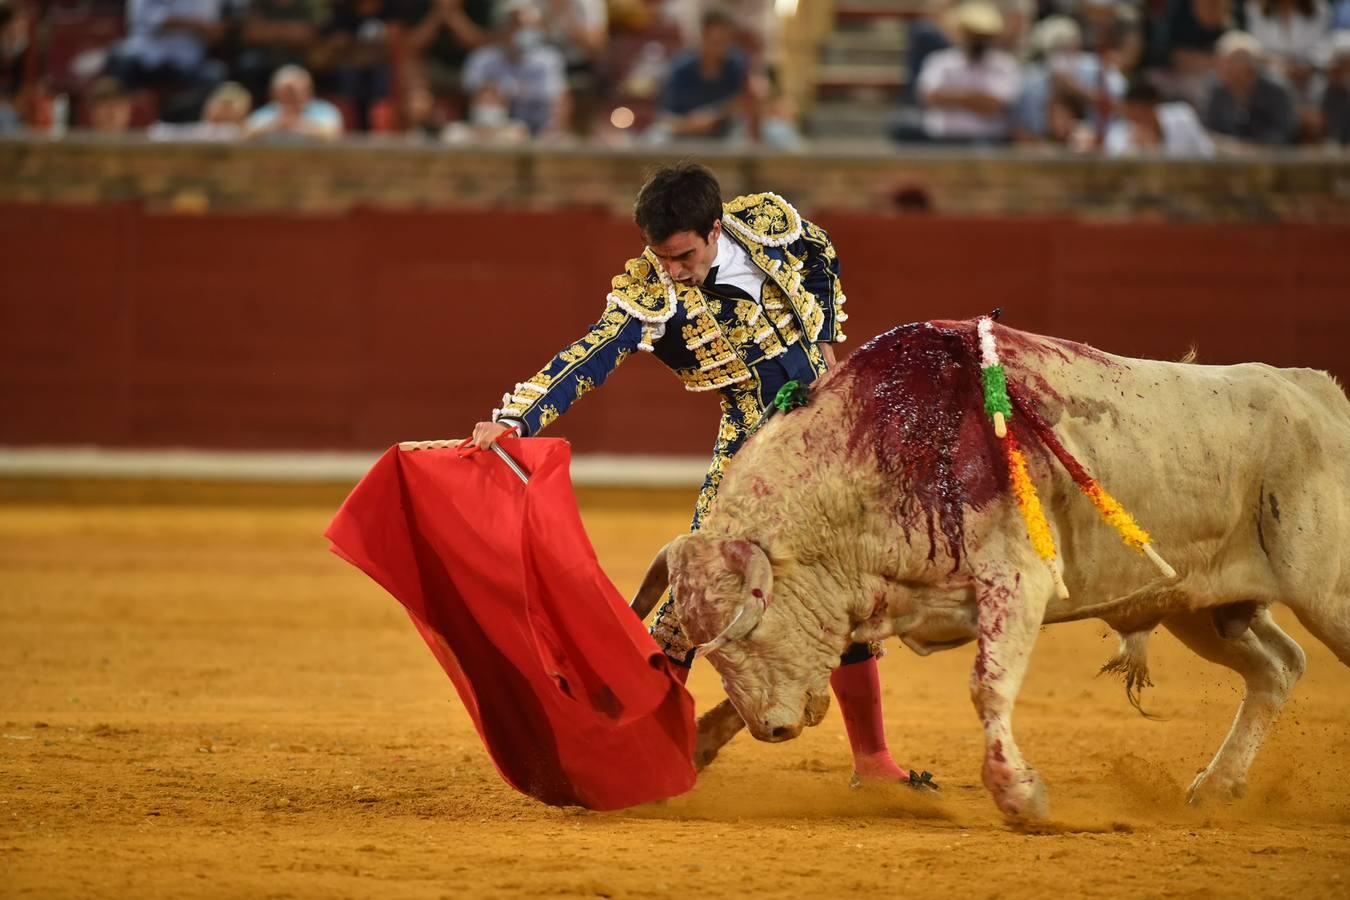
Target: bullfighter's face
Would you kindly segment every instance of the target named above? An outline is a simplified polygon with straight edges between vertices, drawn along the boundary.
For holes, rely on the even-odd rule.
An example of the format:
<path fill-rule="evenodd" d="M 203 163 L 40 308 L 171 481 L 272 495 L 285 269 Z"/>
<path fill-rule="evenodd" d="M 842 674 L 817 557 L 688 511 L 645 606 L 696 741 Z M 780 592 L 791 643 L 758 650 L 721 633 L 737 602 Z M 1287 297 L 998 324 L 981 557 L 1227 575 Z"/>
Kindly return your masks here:
<path fill-rule="evenodd" d="M 797 737 L 805 727 L 819 724 L 829 707 L 828 679 L 840 652 L 822 631 L 820 622 L 785 596 L 775 598 L 772 567 L 763 550 L 748 540 L 718 540 L 695 534 L 678 538 L 668 553 L 670 580 L 680 621 L 690 639 L 699 644 L 721 676 L 728 696 L 755 738 L 773 743 Z"/>
<path fill-rule="evenodd" d="M 717 255 L 718 242 L 721 232 L 721 222 L 717 221 L 708 235 L 702 235 L 694 231 L 678 232 L 661 242 L 651 244 L 651 249 L 671 279 L 683 285 L 698 285 L 704 282 Z"/>

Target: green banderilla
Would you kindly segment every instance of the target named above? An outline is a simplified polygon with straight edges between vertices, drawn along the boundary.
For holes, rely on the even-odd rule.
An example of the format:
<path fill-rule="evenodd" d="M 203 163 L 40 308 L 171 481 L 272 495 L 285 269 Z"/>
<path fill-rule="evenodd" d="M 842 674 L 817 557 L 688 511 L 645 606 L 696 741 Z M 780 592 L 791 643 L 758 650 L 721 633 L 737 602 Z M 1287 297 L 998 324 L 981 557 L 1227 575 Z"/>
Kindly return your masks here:
<path fill-rule="evenodd" d="M 809 388 L 795 380 L 790 380 L 780 388 L 771 404 L 773 410 L 784 412 L 789 412 L 793 409 L 807 405 L 809 398 Z"/>

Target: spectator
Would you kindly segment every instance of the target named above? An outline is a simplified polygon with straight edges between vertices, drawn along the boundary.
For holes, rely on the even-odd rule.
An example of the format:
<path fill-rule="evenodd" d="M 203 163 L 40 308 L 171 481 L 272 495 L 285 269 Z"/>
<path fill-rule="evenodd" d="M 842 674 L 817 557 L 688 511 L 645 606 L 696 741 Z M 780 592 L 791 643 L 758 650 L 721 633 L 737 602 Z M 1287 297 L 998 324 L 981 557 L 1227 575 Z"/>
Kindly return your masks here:
<path fill-rule="evenodd" d="M 244 134 L 244 126 L 252 107 L 251 93 L 242 85 L 236 82 L 225 82 L 214 90 L 205 103 L 201 122 L 182 124 L 157 122 L 148 130 L 148 137 L 152 140 L 197 141 L 230 141 L 240 139 Z"/>
<path fill-rule="evenodd" d="M 284 66 L 274 74 L 271 87 L 272 101 L 249 116 L 245 124 L 245 138 L 270 141 L 333 141 L 341 136 L 343 126 L 341 113 L 336 107 L 326 101 L 314 99 L 312 78 L 306 70 L 298 66 Z"/>
<path fill-rule="evenodd" d="M 564 59 L 572 116 L 572 131 L 579 134 L 589 134 L 599 93 L 598 65 L 607 42 L 607 10 L 604 0 L 538 0 L 542 16 L 541 27 L 547 41 L 561 53 Z"/>
<path fill-rule="evenodd" d="M 998 48 L 1006 51 L 1020 59 L 1025 58 L 1029 50 L 1028 46 L 1033 24 L 1037 18 L 1035 0 L 994 0 L 994 4 L 1002 16 L 1004 24 L 994 44 Z"/>
<path fill-rule="evenodd" d="M 1154 49 L 1154 64 L 1165 72 L 1164 88 L 1170 95 L 1184 98 L 1199 106 L 1205 97 L 1213 67 L 1213 50 L 1218 39 L 1227 31 L 1235 27 L 1231 0 L 1167 0 L 1168 6 L 1156 33 L 1157 43 Z"/>
<path fill-rule="evenodd" d="M 324 28 L 325 35 L 320 56 L 323 67 L 331 79 L 328 83 L 349 104 L 356 130 L 366 132 L 370 130 L 372 106 L 388 95 L 390 80 L 390 56 L 388 40 L 388 25 L 392 15 L 392 5 L 384 0 L 335 0 Z"/>
<path fill-rule="evenodd" d="M 429 140 L 435 140 L 441 137 L 448 122 L 428 84 L 422 78 L 412 78 L 405 84 L 401 107 L 401 124 L 405 134 L 411 137 Z"/>
<path fill-rule="evenodd" d="M 1137 67 L 1141 59 L 1143 48 L 1142 25 L 1138 11 L 1130 3 L 1119 0 L 1081 0 L 1078 11 L 1082 27 L 1081 47 L 1108 60 L 1109 65 L 1119 71 L 1130 71 Z"/>
<path fill-rule="evenodd" d="M 31 18 L 26 7 L 17 2 L 7 3 L 0 2 L 0 134 L 21 129 L 26 95 L 31 86 L 26 84 L 26 78 L 30 46 L 30 34 Z"/>
<path fill-rule="evenodd" d="M 467 122 L 451 122 L 441 136 L 449 143 L 460 144 L 472 143 L 477 144 L 516 145 L 526 143 L 530 136 L 529 128 L 522 122 L 511 118 L 507 101 L 499 92 L 494 84 L 489 83 L 476 92 L 472 100 Z"/>
<path fill-rule="evenodd" d="M 560 52 L 545 43 L 539 28 L 540 19 L 537 7 L 526 0 L 515 0 L 506 5 L 500 15 L 493 42 L 474 51 L 465 63 L 463 85 L 482 117 L 484 109 L 495 109 L 497 103 L 503 103 L 510 119 L 524 124 L 536 136 L 554 129 L 559 125 L 565 90 L 565 66 Z"/>
<path fill-rule="evenodd" d="M 994 48 L 994 42 L 1004 30 L 1003 17 L 994 5 L 977 0 L 963 5 L 957 11 L 955 20 L 961 46 L 935 52 L 925 60 L 918 82 L 919 99 L 924 108 L 922 129 L 929 140 L 956 143 L 1001 143 L 1009 139 L 1012 109 L 1021 94 L 1021 77 L 1016 59 L 1011 54 Z"/>
<path fill-rule="evenodd" d="M 1332 41 L 1327 73 L 1327 82 L 1321 103 L 1321 109 L 1325 136 L 1328 141 L 1343 146 L 1350 144 L 1350 31 L 1336 33 Z"/>
<path fill-rule="evenodd" d="M 759 124 L 759 138 L 762 144 L 771 149 L 782 151 L 801 151 L 805 145 L 797 123 L 798 118 L 796 106 L 792 100 L 771 78 L 763 108 L 763 115 Z"/>
<path fill-rule="evenodd" d="M 435 96 L 452 100 L 460 104 L 464 102 L 462 79 L 463 69 L 469 54 L 489 42 L 494 9 L 494 0 L 406 0 L 401 20 L 410 28 L 407 42 L 408 48 L 417 58 L 418 66 Z"/>
<path fill-rule="evenodd" d="M 86 96 L 89 105 L 88 126 L 92 131 L 107 135 L 125 134 L 130 130 L 132 111 L 131 101 L 123 87 L 115 78 L 104 76 L 93 83 Z"/>
<path fill-rule="evenodd" d="M 250 92 L 254 103 L 262 101 L 266 96 L 272 74 L 283 65 L 302 65 L 308 61 L 307 55 L 318 39 L 324 16 L 323 0 L 245 0 L 247 4 L 239 37 L 239 51 L 235 67 L 239 79 Z"/>
<path fill-rule="evenodd" d="M 1118 69 L 1108 63 L 1104 68 L 1100 55 L 1083 51 L 1080 26 L 1068 16 L 1051 16 L 1036 25 L 1030 42 L 1037 54 L 1037 61 L 1026 68 L 1024 75 L 1024 90 L 1017 107 L 1017 129 L 1019 138 L 1025 140 L 1047 137 L 1049 108 L 1055 95 L 1075 97 L 1090 121 L 1097 121 L 1097 110 L 1109 110 L 1124 94 L 1127 82 Z"/>
<path fill-rule="evenodd" d="M 918 79 L 923 64 L 931 54 L 948 48 L 952 45 L 940 21 L 947 8 L 946 0 L 930 0 L 925 14 L 909 20 L 905 45 L 905 75 L 904 86 L 901 91 L 901 100 L 906 103 L 915 103 Z"/>
<path fill-rule="evenodd" d="M 1076 152 L 1092 150 L 1096 139 L 1095 129 L 1090 120 L 1090 116 L 1093 111 L 1087 102 L 1077 93 L 1056 91 L 1052 95 L 1047 106 L 1047 125 L 1045 136 L 1049 143 L 1068 148 Z"/>
<path fill-rule="evenodd" d="M 1216 71 L 1203 107 L 1205 125 L 1211 131 L 1247 142 L 1266 145 L 1284 145 L 1293 141 L 1297 127 L 1293 96 L 1287 86 L 1264 70 L 1260 63 L 1260 46 L 1248 33 L 1233 31 L 1224 35 L 1216 46 L 1217 59 Z"/>
<path fill-rule="evenodd" d="M 1215 153 L 1214 143 L 1204 128 L 1192 107 L 1186 102 L 1162 102 L 1158 89 L 1151 83 L 1140 80 L 1130 85 L 1124 99 L 1122 117 L 1113 123 L 1107 133 L 1104 148 L 1107 155 L 1113 157 L 1141 155 L 1155 155 L 1177 158 L 1213 157 Z"/>
<path fill-rule="evenodd" d="M 723 138 L 730 133 L 738 115 L 748 103 L 747 88 L 749 61 L 743 50 L 736 45 L 737 31 L 734 20 L 723 11 L 713 10 L 703 15 L 700 47 L 686 51 L 674 60 L 660 102 L 663 118 L 655 130 L 655 136 L 670 135 L 684 137 Z"/>
<path fill-rule="evenodd" d="M 1331 10 L 1323 0 L 1247 0 L 1245 7 L 1247 30 L 1269 57 L 1282 62 L 1286 60 L 1304 60 L 1317 64 L 1325 61 L 1331 22 Z"/>
<path fill-rule="evenodd" d="M 1296 128 L 1296 139 L 1297 143 L 1314 142 L 1321 137 L 1323 128 L 1321 104 L 1326 87 L 1325 75 L 1311 59 L 1300 54 L 1289 54 L 1280 59 L 1280 73 L 1289 87 L 1295 108 Z"/>
<path fill-rule="evenodd" d="M 926 15 L 912 19 L 908 27 L 905 88 L 901 91 L 903 101 L 912 102 L 917 99 L 917 84 L 924 63 L 929 55 L 954 45 L 949 35 L 959 32 L 959 24 L 955 21 L 960 4 L 951 0 L 929 0 Z M 996 5 L 1003 18 L 1003 26 L 993 46 L 1006 50 L 1020 59 L 1025 53 L 1031 32 L 1031 24 L 1037 17 L 1037 5 L 1031 0 L 997 0 Z"/>
<path fill-rule="evenodd" d="M 169 98 L 161 114 L 166 120 L 182 122 L 196 119 L 207 93 L 225 79 L 226 69 L 220 61 L 208 58 L 208 50 L 226 33 L 222 15 L 222 0 L 128 0 L 126 15 L 127 37 L 115 47 L 109 55 L 107 73 L 127 88 L 157 87 L 169 91 Z"/>

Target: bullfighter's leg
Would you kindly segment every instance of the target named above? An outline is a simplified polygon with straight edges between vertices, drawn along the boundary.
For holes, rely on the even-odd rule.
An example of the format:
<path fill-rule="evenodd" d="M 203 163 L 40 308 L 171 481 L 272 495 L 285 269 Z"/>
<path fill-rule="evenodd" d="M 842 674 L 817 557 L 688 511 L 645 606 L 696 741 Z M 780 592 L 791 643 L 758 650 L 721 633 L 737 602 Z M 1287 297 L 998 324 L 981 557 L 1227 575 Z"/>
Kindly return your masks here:
<path fill-rule="evenodd" d="M 1011 730 L 1012 712 L 1053 587 L 1048 573 L 1037 559 L 1020 571 L 1006 566 L 984 566 L 976 569 L 978 630 L 978 651 L 971 679 L 971 695 L 985 729 L 986 753 L 982 771 L 983 781 L 1002 813 L 1013 818 L 1043 818 L 1049 809 L 1041 777 L 1023 758 Z"/>
<path fill-rule="evenodd" d="M 854 784 L 867 781 L 908 782 L 910 775 L 895 762 L 890 752 L 885 735 L 878 667 L 873 650 L 868 644 L 854 643 L 841 659 L 841 664 L 831 675 L 830 684 L 843 716 L 854 759 Z"/>
<path fill-rule="evenodd" d="M 1188 792 L 1188 800 L 1194 804 L 1209 799 L 1229 799 L 1242 795 L 1248 770 L 1293 687 L 1305 670 L 1305 656 L 1299 645 L 1276 625 L 1267 609 L 1260 609 L 1253 615 L 1249 628 L 1237 638 L 1227 639 L 1221 636 L 1209 611 L 1190 612 L 1165 619 L 1163 624 L 1188 647 L 1205 659 L 1232 669 L 1241 675 L 1245 682 L 1245 695 L 1227 738 L 1210 764 L 1196 777 Z"/>

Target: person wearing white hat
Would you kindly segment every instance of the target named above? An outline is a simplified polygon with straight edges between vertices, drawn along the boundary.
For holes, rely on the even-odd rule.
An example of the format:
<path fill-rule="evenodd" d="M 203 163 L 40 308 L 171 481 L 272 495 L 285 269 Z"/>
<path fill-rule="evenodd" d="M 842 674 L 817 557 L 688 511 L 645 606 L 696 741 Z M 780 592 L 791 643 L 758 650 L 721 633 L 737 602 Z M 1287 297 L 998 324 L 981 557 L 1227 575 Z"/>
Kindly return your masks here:
<path fill-rule="evenodd" d="M 1015 120 L 1018 140 L 1032 140 L 1046 137 L 1049 130 L 1049 111 L 1056 98 L 1067 99 L 1072 106 L 1085 108 L 1088 121 L 1095 123 L 1102 99 L 1117 101 L 1124 95 L 1127 80 L 1116 67 L 1095 53 L 1083 51 L 1082 32 L 1078 23 L 1068 16 L 1054 15 L 1039 22 L 1032 31 L 1031 42 L 1036 60 L 1023 71 L 1024 89 L 1017 106 Z"/>
<path fill-rule="evenodd" d="M 962 5 L 955 10 L 954 21 L 960 45 L 933 53 L 925 60 L 919 75 L 918 96 L 924 109 L 923 124 L 925 133 L 930 140 L 957 143 L 1004 143 L 1011 134 L 1011 110 L 1021 93 L 1022 81 L 1017 60 L 1011 54 L 995 48 L 995 42 L 1005 26 L 1002 15 L 994 4 L 977 0 Z"/>
<path fill-rule="evenodd" d="M 1230 30 L 1217 41 L 1215 74 L 1202 108 L 1202 120 L 1210 131 L 1246 142 L 1267 145 L 1288 145 L 1294 140 L 1297 129 L 1294 98 L 1288 86 L 1265 69 L 1260 44 L 1247 32 Z"/>

